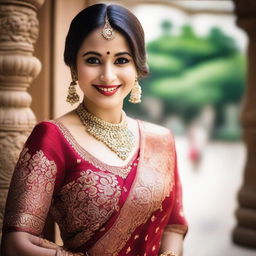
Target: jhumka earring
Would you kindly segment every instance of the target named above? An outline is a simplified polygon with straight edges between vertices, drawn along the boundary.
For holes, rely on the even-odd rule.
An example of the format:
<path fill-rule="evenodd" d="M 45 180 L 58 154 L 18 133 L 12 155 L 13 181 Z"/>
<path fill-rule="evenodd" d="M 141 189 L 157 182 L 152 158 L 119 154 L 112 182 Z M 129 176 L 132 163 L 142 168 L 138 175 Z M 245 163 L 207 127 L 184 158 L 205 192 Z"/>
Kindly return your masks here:
<path fill-rule="evenodd" d="M 68 102 L 72 105 L 75 103 L 79 101 L 79 96 L 76 91 L 76 87 L 75 87 L 77 84 L 77 79 L 73 71 L 71 71 L 72 79 L 72 80 L 68 89 L 68 94 L 66 100 Z"/>
<path fill-rule="evenodd" d="M 129 97 L 129 102 L 133 103 L 134 104 L 141 103 L 141 96 L 142 90 L 140 85 L 139 84 L 138 79 L 136 79 L 135 82 L 133 89 L 131 90 L 130 99 Z"/>

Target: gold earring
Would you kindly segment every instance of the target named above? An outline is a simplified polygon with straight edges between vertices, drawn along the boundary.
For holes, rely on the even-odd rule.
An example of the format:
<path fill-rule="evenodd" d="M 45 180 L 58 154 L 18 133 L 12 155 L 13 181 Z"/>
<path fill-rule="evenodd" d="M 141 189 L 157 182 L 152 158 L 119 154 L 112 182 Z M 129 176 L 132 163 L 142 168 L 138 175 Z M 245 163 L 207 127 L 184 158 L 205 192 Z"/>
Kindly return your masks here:
<path fill-rule="evenodd" d="M 136 78 L 135 83 L 133 88 L 132 88 L 130 96 L 129 101 L 130 102 L 134 104 L 141 103 L 141 96 L 142 90 L 140 85 L 139 84 L 138 80 Z"/>
<path fill-rule="evenodd" d="M 76 87 L 75 87 L 77 84 L 77 79 L 74 74 L 75 73 L 71 72 L 72 74 L 72 80 L 68 89 L 68 94 L 66 100 L 68 102 L 72 105 L 77 102 L 79 101 L 79 96 L 76 91 Z"/>

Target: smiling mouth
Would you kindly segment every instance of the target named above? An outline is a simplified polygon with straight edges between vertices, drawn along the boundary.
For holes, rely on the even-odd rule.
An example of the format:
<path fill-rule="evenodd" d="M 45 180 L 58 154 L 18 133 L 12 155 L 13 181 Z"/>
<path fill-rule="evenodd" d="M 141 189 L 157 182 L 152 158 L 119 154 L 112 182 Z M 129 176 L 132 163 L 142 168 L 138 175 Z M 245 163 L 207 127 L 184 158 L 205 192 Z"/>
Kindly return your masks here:
<path fill-rule="evenodd" d="M 97 85 L 93 85 L 99 92 L 107 96 L 110 96 L 114 94 L 121 85 L 117 85 L 111 86 L 113 85 L 105 86 Z"/>

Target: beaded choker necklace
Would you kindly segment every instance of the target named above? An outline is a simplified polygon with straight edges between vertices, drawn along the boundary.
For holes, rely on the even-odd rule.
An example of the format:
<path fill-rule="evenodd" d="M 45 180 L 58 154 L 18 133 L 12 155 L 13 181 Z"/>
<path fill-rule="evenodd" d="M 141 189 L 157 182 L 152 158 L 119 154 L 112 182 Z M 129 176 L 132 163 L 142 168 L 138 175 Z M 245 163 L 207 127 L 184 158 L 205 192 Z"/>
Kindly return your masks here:
<path fill-rule="evenodd" d="M 110 149 L 115 153 L 116 153 L 118 157 L 124 160 L 128 157 L 130 152 L 131 152 L 134 145 L 134 141 L 135 141 L 133 133 L 128 129 L 128 125 L 126 115 L 124 111 L 122 111 L 122 118 L 121 122 L 117 124 L 113 124 L 105 121 L 95 116 L 91 113 L 86 110 L 82 103 L 77 107 L 76 111 L 83 124 L 86 128 L 86 131 L 91 135 L 98 140 L 102 142 Z"/>

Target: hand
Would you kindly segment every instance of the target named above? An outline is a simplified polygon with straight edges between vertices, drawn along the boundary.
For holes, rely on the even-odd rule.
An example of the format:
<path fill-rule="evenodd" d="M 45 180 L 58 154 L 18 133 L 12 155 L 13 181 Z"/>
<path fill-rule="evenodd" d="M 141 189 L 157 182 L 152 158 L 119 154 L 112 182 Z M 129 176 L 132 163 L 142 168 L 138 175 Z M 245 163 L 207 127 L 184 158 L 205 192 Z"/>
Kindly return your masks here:
<path fill-rule="evenodd" d="M 84 254 L 80 253 L 73 253 L 65 250 L 60 246 L 52 242 L 42 238 L 40 238 L 39 241 L 39 246 L 45 248 L 52 249 L 56 249 L 56 253 L 55 256 L 84 256 Z"/>
<path fill-rule="evenodd" d="M 69 252 L 60 247 L 61 248 L 57 248 L 56 251 L 56 255 L 54 256 L 84 256 L 84 254 L 80 253 L 75 253 Z"/>
<path fill-rule="evenodd" d="M 60 246 L 48 240 L 43 238 L 39 238 L 38 246 L 49 249 L 56 249 L 56 250 L 62 247 L 60 247 Z"/>

